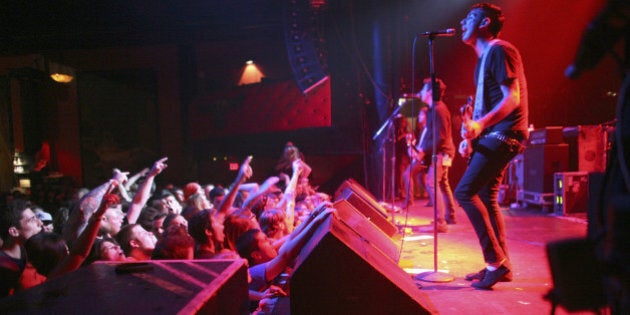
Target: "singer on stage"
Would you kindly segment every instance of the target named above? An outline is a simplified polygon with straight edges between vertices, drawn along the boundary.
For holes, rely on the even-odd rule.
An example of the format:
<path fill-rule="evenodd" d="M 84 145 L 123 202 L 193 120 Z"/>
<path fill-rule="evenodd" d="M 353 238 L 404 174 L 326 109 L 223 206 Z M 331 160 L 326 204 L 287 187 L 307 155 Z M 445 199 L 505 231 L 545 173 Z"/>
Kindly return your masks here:
<path fill-rule="evenodd" d="M 511 159 L 525 148 L 524 144 L 528 137 L 528 117 L 527 86 L 520 54 L 512 44 L 497 38 L 504 22 L 505 18 L 500 8 L 492 4 L 483 3 L 473 5 L 467 16 L 461 21 L 462 41 L 473 48 L 478 58 L 475 74 L 476 93 L 471 120 L 463 120 L 461 133 L 464 140 L 460 143 L 459 152 L 466 157 L 468 143 L 472 142 L 473 150 L 469 157 L 469 164 L 455 191 L 455 196 L 471 221 L 479 240 L 486 265 L 481 271 L 466 275 L 466 280 L 473 281 L 472 286 L 481 289 L 489 289 L 500 281 L 512 281 L 511 265 L 505 240 L 504 221 L 497 200 L 498 192 L 504 171 Z"/>

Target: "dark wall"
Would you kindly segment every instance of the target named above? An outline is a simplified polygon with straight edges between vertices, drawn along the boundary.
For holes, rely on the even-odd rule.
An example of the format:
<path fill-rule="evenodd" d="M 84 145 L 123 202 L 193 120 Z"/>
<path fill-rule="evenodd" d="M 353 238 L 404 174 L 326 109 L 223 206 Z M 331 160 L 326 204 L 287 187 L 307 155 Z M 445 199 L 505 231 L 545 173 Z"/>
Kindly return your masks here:
<path fill-rule="evenodd" d="M 121 100 L 115 105 L 140 110 L 125 116 L 143 121 L 139 133 L 120 138 L 138 143 L 124 145 L 138 149 L 146 146 L 158 153 L 139 164 L 149 166 L 158 156 L 169 156 L 169 169 L 160 179 L 179 183 L 221 176 L 221 181 L 228 181 L 236 174 L 226 165 L 211 165 L 213 157 L 226 157 L 231 162 L 239 163 L 246 155 L 253 154 L 263 175 L 279 156 L 285 143 L 292 140 L 318 166 L 313 170 L 318 185 L 333 188 L 346 177 L 354 177 L 374 191 L 379 191 L 383 176 L 381 155 L 382 139 L 372 140 L 373 136 L 393 109 L 400 94 L 417 90 L 422 78 L 429 76 L 427 38 L 415 38 L 419 32 L 454 27 L 458 36 L 437 39 L 434 46 L 436 72 L 448 85 L 445 101 L 455 116 L 468 95 L 474 92 L 472 75 L 476 59 L 473 51 L 459 40 L 459 22 L 474 1 L 417 1 L 405 0 L 337 1 L 331 0 L 318 15 L 315 31 L 325 40 L 330 89 L 330 120 L 328 126 L 258 131 L 252 134 L 216 135 L 208 134 L 194 140 L 190 128 L 189 110 L 197 98 L 234 88 L 244 60 L 254 59 L 268 73 L 270 81 L 289 82 L 293 77 L 289 65 L 282 23 L 282 1 L 273 1 L 271 6 L 255 0 L 258 16 L 248 25 L 244 24 L 247 5 L 244 1 L 224 7 L 217 3 L 200 3 L 190 8 L 184 6 L 173 8 L 158 7 L 146 12 L 137 7 L 130 9 L 134 14 L 119 21 L 134 20 L 133 33 L 102 41 L 97 47 L 77 47 L 67 40 L 63 43 L 72 47 L 55 51 L 41 50 L 45 57 L 56 57 L 84 72 L 117 72 L 134 71 L 153 80 L 153 85 L 141 93 L 149 102 Z M 564 69 L 571 61 L 583 29 L 604 1 L 590 0 L 569 4 L 565 1 L 530 0 L 520 1 L 495 1 L 503 7 L 507 18 L 502 37 L 514 43 L 521 50 L 529 82 L 531 123 L 536 127 L 555 125 L 599 124 L 614 118 L 615 92 L 620 81 L 612 58 L 606 58 L 598 68 L 576 81 L 570 81 L 563 76 Z M 79 84 L 80 106 L 75 104 L 78 113 L 84 117 L 85 106 L 96 106 L 107 100 L 83 101 L 90 90 Z M 453 170 L 454 182 L 465 165 L 457 159 Z M 192 18 L 177 20 L 169 13 L 188 14 Z M 87 45 L 101 34 L 90 34 L 81 45 Z M 169 16 L 171 24 L 157 22 L 158 16 Z M 36 49 L 34 41 L 20 48 Z M 122 81 L 123 90 L 134 84 Z M 141 28 L 141 21 L 152 21 Z M 77 33 L 68 30 L 70 38 Z M 146 31 L 152 36 L 140 36 Z"/>
<path fill-rule="evenodd" d="M 435 73 L 448 84 L 444 100 L 451 110 L 453 121 L 457 121 L 458 109 L 474 91 L 473 72 L 477 59 L 472 49 L 461 42 L 460 20 L 467 14 L 471 5 L 477 1 L 404 1 L 364 1 L 346 6 L 352 13 L 347 15 L 346 22 L 349 26 L 348 47 L 352 55 L 351 59 L 361 64 L 359 76 L 371 87 L 369 95 L 376 100 L 380 109 L 377 121 L 371 121 L 370 130 L 376 130 L 384 119 L 383 113 L 392 113 L 389 98 L 396 98 L 401 94 L 419 90 L 422 79 L 429 76 L 429 44 L 426 37 L 415 37 L 422 32 L 454 27 L 457 31 L 455 36 L 437 38 L 433 43 Z M 536 129 L 548 126 L 567 126 L 601 124 L 613 120 L 616 101 L 616 92 L 620 85 L 619 69 L 612 55 L 608 55 L 597 68 L 575 81 L 570 80 L 564 76 L 564 70 L 571 62 L 576 51 L 583 30 L 605 2 L 596 0 L 574 3 L 541 0 L 523 1 L 506 1 L 493 1 L 502 8 L 507 19 L 501 37 L 513 43 L 521 52 L 528 81 L 530 122 Z M 465 162 L 457 156 L 451 174 L 452 182 L 456 183 L 465 168 Z M 458 126 L 454 126 L 455 143 L 459 143 Z M 393 65 L 399 65 L 399 69 L 387 71 Z M 378 173 L 379 169 L 371 169 L 369 173 Z M 373 160 L 379 160 L 376 152 Z"/>

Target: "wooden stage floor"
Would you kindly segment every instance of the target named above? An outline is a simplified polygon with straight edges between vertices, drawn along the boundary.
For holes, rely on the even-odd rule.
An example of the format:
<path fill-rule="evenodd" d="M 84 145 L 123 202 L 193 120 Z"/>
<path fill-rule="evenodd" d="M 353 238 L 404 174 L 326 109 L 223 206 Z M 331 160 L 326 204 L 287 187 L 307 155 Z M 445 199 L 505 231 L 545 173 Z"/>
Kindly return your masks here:
<path fill-rule="evenodd" d="M 394 220 L 398 226 L 406 226 L 404 235 L 394 237 L 402 249 L 398 265 L 413 276 L 429 271 L 437 270 L 454 278 L 451 282 L 437 282 L 420 280 L 421 290 L 426 294 L 440 314 L 551 314 L 551 304 L 542 297 L 554 286 L 546 254 L 546 244 L 551 241 L 585 236 L 587 228 L 586 214 L 580 213 L 573 216 L 566 216 L 544 213 L 540 209 L 504 208 L 503 213 L 506 223 L 507 242 L 513 267 L 514 280 L 510 282 L 498 282 L 492 290 L 479 290 L 470 286 L 470 282 L 464 280 L 465 274 L 480 270 L 484 264 L 477 238 L 467 217 L 461 208 L 456 208 L 457 224 L 449 226 L 449 232 L 438 234 L 437 242 L 434 241 L 433 233 L 416 233 L 416 226 L 430 224 L 433 218 L 433 207 L 425 206 L 427 199 L 416 200 L 415 205 L 394 214 Z M 558 307 L 555 314 L 569 314 L 566 310 Z M 437 243 L 437 264 L 434 259 L 434 242 Z M 399 207 L 402 202 L 395 202 Z"/>

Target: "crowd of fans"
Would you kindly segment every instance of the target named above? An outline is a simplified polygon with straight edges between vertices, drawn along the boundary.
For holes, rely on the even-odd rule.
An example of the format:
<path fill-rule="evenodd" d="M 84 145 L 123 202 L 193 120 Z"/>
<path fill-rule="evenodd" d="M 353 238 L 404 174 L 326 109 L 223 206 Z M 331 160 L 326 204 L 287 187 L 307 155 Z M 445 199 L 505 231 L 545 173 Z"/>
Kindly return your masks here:
<path fill-rule="evenodd" d="M 60 206 L 52 207 L 20 193 L 4 194 L 0 214 L 0 299 L 97 261 L 125 262 L 164 259 L 247 259 L 249 266 L 251 311 L 258 314 L 269 313 L 277 305 L 289 305 L 277 302 L 287 298 L 286 279 L 297 255 L 322 221 L 333 211 L 329 196 L 314 189 L 307 179 L 311 171 L 296 147 L 289 142 L 278 165 L 278 172 L 261 183 L 251 182 L 252 170 L 249 157 L 241 164 L 235 180 L 229 187 L 193 182 L 180 186 L 170 184 L 159 187 L 154 179 L 167 168 L 167 157 L 154 161 L 152 166 L 131 176 L 128 172 L 114 169 L 112 178 L 94 189 L 78 189 Z"/>

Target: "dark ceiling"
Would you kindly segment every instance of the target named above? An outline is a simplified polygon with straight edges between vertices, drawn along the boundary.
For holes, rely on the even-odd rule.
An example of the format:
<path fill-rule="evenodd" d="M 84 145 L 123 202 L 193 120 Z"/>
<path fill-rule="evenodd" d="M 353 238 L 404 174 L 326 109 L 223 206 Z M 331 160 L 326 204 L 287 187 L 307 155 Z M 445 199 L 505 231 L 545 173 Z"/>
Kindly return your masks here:
<path fill-rule="evenodd" d="M 56 0 L 9 0 L 0 6 L 0 54 L 10 55 L 34 53 L 55 50 L 112 47 L 120 47 L 163 44 L 185 44 L 195 42 L 205 42 L 240 39 L 276 35 L 282 31 L 282 6 L 280 0 L 201 0 L 179 1 L 129 0 L 90 1 Z"/>

